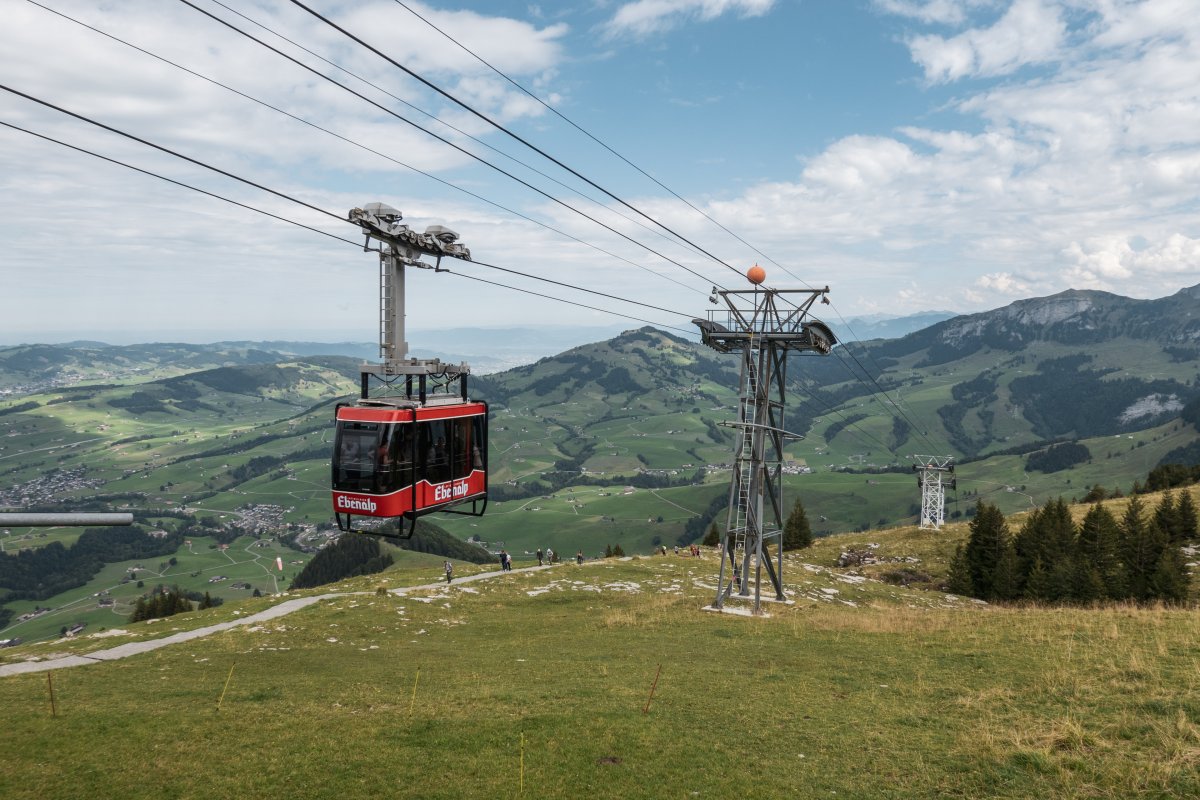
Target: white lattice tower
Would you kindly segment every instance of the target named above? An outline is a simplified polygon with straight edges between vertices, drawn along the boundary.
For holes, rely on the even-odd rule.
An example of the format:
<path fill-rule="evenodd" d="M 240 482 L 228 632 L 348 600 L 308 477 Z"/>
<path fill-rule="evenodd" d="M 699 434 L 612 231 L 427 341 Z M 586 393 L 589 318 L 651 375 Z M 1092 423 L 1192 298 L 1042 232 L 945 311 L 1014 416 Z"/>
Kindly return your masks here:
<path fill-rule="evenodd" d="M 918 474 L 918 484 L 921 489 L 921 507 L 919 529 L 940 529 L 944 523 L 945 507 L 945 489 L 948 482 L 953 488 L 955 478 L 945 476 L 953 476 L 954 469 L 952 456 L 933 456 L 917 455 L 912 457 L 916 462 L 912 467 Z"/>

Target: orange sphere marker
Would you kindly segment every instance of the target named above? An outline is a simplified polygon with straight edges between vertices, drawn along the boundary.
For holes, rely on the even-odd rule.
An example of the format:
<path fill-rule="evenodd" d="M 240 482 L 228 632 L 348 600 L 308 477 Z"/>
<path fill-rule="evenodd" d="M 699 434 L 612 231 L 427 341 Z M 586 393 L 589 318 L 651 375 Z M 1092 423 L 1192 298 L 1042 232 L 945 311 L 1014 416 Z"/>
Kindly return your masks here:
<path fill-rule="evenodd" d="M 764 268 L 756 264 L 746 272 L 748 280 L 755 285 L 762 284 L 765 280 L 766 276 L 766 272 Z"/>

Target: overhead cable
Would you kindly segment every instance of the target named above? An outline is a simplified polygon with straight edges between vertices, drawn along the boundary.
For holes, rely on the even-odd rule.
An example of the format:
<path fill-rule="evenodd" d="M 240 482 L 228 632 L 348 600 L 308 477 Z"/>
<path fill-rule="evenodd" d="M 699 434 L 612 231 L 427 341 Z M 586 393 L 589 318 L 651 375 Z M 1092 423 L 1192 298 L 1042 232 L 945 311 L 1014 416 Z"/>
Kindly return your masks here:
<path fill-rule="evenodd" d="M 362 83 L 386 95 L 399 103 L 437 123 L 554 183 L 566 190 L 613 213 L 655 235 L 674 244 L 680 244 L 658 230 L 612 206 L 605 206 L 601 202 L 543 171 L 448 122 L 404 99 L 373 82 L 325 57 L 219 0 L 209 1 L 246 21 Z"/>
<path fill-rule="evenodd" d="M 326 81 L 359 98 L 386 113 L 428 135 L 557 204 L 585 218 L 637 246 L 683 269 L 708 284 L 713 283 L 709 278 L 590 215 L 578 208 L 513 174 L 473 152 L 426 128 L 346 85 L 326 75 L 236 26 L 187 0 L 179 1 L 231 30 L 249 39 Z"/>
<path fill-rule="evenodd" d="M 361 249 L 361 244 L 255 207 L 98 153 L 0 120 L 1 125 L 77 151 L 205 195 L 323 235 Z M 468 263 L 591 294 L 680 316 L 691 316 L 686 313 L 658 307 L 621 297 L 483 262 L 472 261 Z M 333 213 L 192 158 L 168 150 L 173 155 L 308 208 L 318 211 L 346 223 L 350 221 Z M 660 324 L 624 314 L 502 284 L 494 284 L 517 291 L 525 291 L 533 295 L 654 325 Z M 0 86 L 28 98 L 108 130 L 125 135 L 123 132 L 19 92 Z M 151 142 L 139 138 L 138 141 L 154 148 L 166 150 Z M 695 332 L 673 326 L 663 326 L 690 334 Z M 441 272 L 452 272 L 442 267 Z M 489 284 L 494 282 L 478 279 Z"/>
<path fill-rule="evenodd" d="M 703 295 L 707 293 L 603 248 L 474 192 L 326 128 L 178 63 L 52 8 L 33 0 L 27 2 L 121 44 L 291 119 L 400 166 L 422 176 L 570 240 L 668 281 L 690 291 Z"/>
<path fill-rule="evenodd" d="M 331 20 L 298 0 L 289 0 L 294 4 L 324 23 L 404 72 L 457 105 L 545 158 L 678 239 L 688 244 L 741 277 L 743 272 L 691 241 L 602 186 L 583 175 L 513 131 L 389 56 Z"/>
<path fill-rule="evenodd" d="M 399 5 L 437 32 L 559 118 L 623 162 L 724 231 L 742 244 L 770 262 L 770 259 L 736 233 L 676 192 L 642 168 L 536 95 L 520 83 L 492 64 L 401 0 L 393 0 Z M 795 279 L 801 280 L 781 265 L 780 267 Z"/>
<path fill-rule="evenodd" d="M 244 203 L 230 198 L 101 154 L 91 150 L 0 120 L 1 125 L 59 145 L 164 181 L 266 216 L 360 248 L 360 243 Z"/>
<path fill-rule="evenodd" d="M 655 322 L 617 312 L 588 305 L 500 283 L 464 273 L 446 269 L 440 271 L 461 277 L 500 287 L 591 310 L 602 312 L 651 325 L 681 332 L 690 335 L 695 335 L 695 331 Z"/>

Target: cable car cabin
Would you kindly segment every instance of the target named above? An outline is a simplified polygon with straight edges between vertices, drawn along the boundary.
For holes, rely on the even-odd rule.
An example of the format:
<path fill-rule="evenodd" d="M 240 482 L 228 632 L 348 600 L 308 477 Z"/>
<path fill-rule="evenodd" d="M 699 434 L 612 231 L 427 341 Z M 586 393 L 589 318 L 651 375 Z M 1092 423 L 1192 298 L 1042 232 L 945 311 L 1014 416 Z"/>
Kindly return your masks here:
<path fill-rule="evenodd" d="M 487 496 L 487 408 L 486 402 L 459 402 L 427 406 L 401 398 L 364 400 L 355 404 L 336 408 L 336 433 L 332 463 L 332 500 L 339 528 L 352 531 L 352 516 L 390 519 L 398 523 L 393 533 L 388 526 L 374 527 L 358 532 L 394 538 L 411 538 L 417 517 L 437 511 L 482 516 Z M 470 511 L 452 508 L 470 502 Z M 402 520 L 410 520 L 407 535 Z"/>

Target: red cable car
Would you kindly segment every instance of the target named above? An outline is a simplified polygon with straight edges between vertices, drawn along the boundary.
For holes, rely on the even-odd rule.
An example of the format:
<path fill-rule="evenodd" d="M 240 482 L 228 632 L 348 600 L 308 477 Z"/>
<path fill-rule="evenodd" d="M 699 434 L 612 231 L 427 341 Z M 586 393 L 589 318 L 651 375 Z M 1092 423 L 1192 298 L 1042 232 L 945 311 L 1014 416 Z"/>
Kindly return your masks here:
<path fill-rule="evenodd" d="M 409 537 L 418 516 L 438 511 L 482 515 L 487 502 L 487 404 L 483 402 L 461 402 L 423 407 L 404 398 L 366 400 L 337 408 L 332 477 L 332 495 L 335 515 L 342 530 L 352 530 L 352 516 L 411 520 L 407 536 L 381 528 L 359 531 L 373 535 Z M 470 502 L 471 511 L 453 508 Z"/>
<path fill-rule="evenodd" d="M 469 262 L 470 253 L 452 230 L 434 225 L 419 233 L 401 223 L 402 213 L 380 202 L 351 210 L 349 220 L 359 225 L 366 236 L 365 250 L 371 250 L 371 241 L 379 242 L 380 269 L 380 364 L 362 364 L 360 398 L 354 404 L 340 404 L 336 407 L 334 452 L 331 459 L 333 512 L 341 530 L 391 538 L 411 538 L 418 517 L 435 511 L 482 516 L 487 505 L 487 403 L 469 400 L 467 392 L 468 365 L 443 364 L 440 360 L 410 358 L 404 334 L 405 267 L 439 270 L 443 255 Z M 371 377 L 383 385 L 383 396 L 370 397 Z M 352 525 L 355 516 L 370 519 L 361 530 Z M 436 264 L 421 262 L 421 256 L 435 256 Z M 410 523 L 405 533 L 403 520 Z"/>

